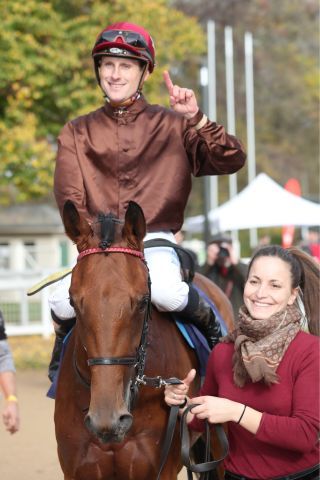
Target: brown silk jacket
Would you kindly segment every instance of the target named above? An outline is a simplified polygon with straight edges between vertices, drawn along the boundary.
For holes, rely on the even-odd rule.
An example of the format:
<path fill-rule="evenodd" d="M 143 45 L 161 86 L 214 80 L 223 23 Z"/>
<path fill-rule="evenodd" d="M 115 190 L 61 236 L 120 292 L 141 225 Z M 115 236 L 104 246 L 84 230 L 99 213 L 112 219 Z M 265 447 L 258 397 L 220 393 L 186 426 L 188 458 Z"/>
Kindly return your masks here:
<path fill-rule="evenodd" d="M 203 114 L 199 111 L 195 117 L 187 121 L 182 115 L 158 105 L 151 105 L 142 97 L 121 114 L 107 104 L 95 111 L 67 123 L 62 130 L 58 139 L 58 149 L 54 181 L 54 191 L 57 203 L 61 213 L 65 202 L 69 199 L 73 201 L 80 212 L 91 222 L 99 212 L 112 212 L 119 218 L 123 219 L 129 201 L 133 200 L 141 206 L 145 215 L 149 232 L 165 230 L 176 232 L 181 228 L 185 208 L 191 188 L 191 176 L 231 174 L 237 171 L 244 165 L 245 155 L 241 143 L 233 136 L 226 133 L 224 127 L 209 121 L 198 131 L 194 127 L 201 119 Z"/>

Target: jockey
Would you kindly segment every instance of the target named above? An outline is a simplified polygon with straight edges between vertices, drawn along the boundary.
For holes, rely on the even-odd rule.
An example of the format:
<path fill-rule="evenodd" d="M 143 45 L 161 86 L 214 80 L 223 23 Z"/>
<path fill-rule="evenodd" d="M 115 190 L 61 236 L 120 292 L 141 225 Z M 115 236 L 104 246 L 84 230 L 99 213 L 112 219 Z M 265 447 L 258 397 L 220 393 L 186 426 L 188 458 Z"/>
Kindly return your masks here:
<path fill-rule="evenodd" d="M 92 54 L 97 81 L 103 93 L 105 104 L 95 111 L 68 122 L 59 134 L 54 183 L 54 193 L 61 213 L 66 200 L 72 200 L 81 215 L 91 224 L 99 212 L 112 212 L 119 218 L 123 218 L 129 201 L 133 200 L 141 206 L 145 215 L 147 226 L 146 240 L 161 238 L 176 243 L 174 235 L 182 227 L 184 211 L 191 188 L 191 176 L 230 174 L 236 172 L 244 165 L 245 157 L 242 145 L 234 136 L 227 134 L 224 127 L 210 121 L 200 110 L 193 90 L 173 84 L 168 72 L 164 71 L 164 80 L 170 100 L 170 109 L 148 103 L 142 93 L 143 85 L 155 68 L 155 48 L 151 35 L 142 27 L 128 22 L 119 22 L 106 27 L 98 36 L 93 47 Z M 196 290 L 182 279 L 178 257 L 172 248 L 159 246 L 145 249 L 152 284 L 151 297 L 153 304 L 161 311 L 179 312 L 180 318 L 195 324 L 205 335 L 211 348 L 216 344 L 221 333 L 219 325 L 209 305 L 201 298 Z M 54 349 L 53 360 L 58 357 L 61 340 L 67 329 L 68 321 L 76 315 L 69 302 L 68 286 L 71 280 L 69 275 L 63 279 L 49 301 L 57 333 L 57 341 Z"/>

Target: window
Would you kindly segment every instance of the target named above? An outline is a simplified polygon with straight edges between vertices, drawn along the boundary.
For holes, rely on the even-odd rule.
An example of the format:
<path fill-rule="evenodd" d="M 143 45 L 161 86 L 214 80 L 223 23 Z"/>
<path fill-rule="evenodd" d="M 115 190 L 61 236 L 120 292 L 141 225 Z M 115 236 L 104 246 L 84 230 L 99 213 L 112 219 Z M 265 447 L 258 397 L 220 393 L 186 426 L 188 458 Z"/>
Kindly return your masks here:
<path fill-rule="evenodd" d="M 10 267 L 10 250 L 9 243 L 5 242 L 0 242 L 0 269 L 3 269 L 8 270 Z"/>
<path fill-rule="evenodd" d="M 36 247 L 35 242 L 24 242 L 25 252 L 25 267 L 28 271 L 37 267 L 37 263 L 36 258 L 37 257 L 36 252 Z"/>
<path fill-rule="evenodd" d="M 68 245 L 66 241 L 60 241 L 60 264 L 63 268 L 64 267 L 68 266 Z"/>

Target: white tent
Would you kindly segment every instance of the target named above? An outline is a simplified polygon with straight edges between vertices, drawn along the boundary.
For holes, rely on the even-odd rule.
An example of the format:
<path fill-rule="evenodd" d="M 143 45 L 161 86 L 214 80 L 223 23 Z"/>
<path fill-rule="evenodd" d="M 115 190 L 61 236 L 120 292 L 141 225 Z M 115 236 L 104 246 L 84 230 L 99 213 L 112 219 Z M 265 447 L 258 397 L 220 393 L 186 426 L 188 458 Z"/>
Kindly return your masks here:
<path fill-rule="evenodd" d="M 208 216 L 212 233 L 218 231 L 228 231 L 254 228 L 284 226 L 286 225 L 303 226 L 309 226 L 320 225 L 320 205 L 297 196 L 287 191 L 264 173 L 261 173 L 245 188 L 237 195 L 233 198 L 214 210 L 210 211 Z M 204 216 L 200 215 L 194 217 L 190 217 L 185 220 L 184 229 L 193 233 L 197 233 L 201 232 L 203 228 Z"/>

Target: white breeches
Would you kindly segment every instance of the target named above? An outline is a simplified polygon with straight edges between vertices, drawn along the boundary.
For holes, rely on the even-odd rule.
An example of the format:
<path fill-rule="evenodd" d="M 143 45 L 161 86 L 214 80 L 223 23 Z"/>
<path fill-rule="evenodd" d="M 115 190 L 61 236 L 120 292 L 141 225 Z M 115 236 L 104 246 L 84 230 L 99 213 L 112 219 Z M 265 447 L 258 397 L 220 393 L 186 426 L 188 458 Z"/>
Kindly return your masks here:
<path fill-rule="evenodd" d="M 151 302 L 161 311 L 182 311 L 187 304 L 188 300 L 189 287 L 187 283 L 182 280 L 179 260 L 177 254 L 172 248 L 164 247 L 145 248 L 145 256 L 150 273 L 151 283 Z M 57 287 L 49 297 L 49 306 L 61 320 L 66 320 L 75 316 L 75 313 L 69 302 L 69 289 L 72 275 L 68 275 L 57 283 Z M 175 236 L 170 232 L 154 232 L 146 235 L 145 240 L 150 240 L 156 238 L 163 238 L 176 244 Z"/>

